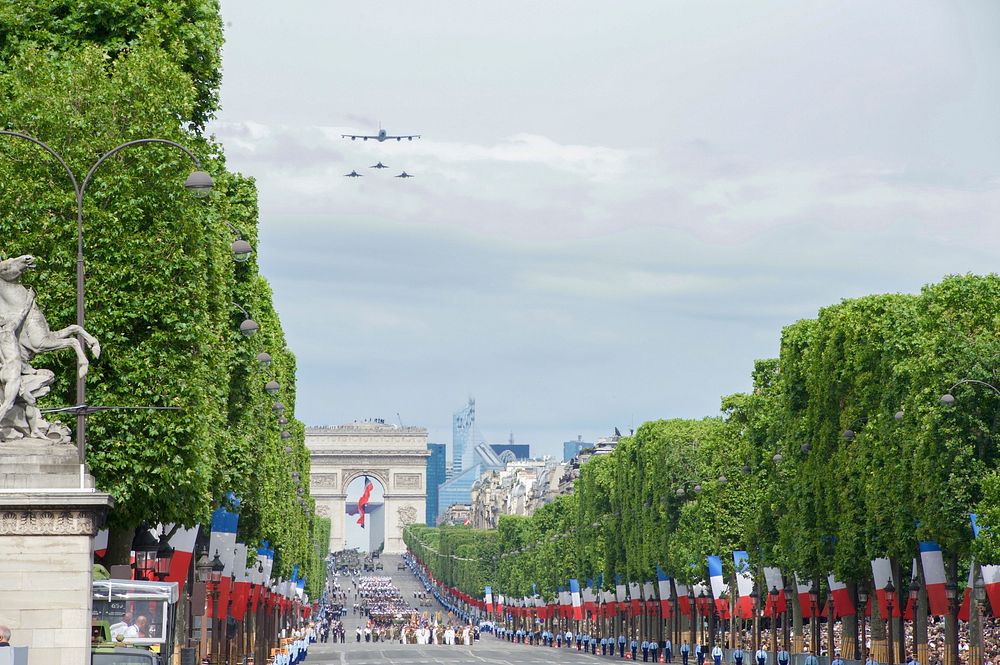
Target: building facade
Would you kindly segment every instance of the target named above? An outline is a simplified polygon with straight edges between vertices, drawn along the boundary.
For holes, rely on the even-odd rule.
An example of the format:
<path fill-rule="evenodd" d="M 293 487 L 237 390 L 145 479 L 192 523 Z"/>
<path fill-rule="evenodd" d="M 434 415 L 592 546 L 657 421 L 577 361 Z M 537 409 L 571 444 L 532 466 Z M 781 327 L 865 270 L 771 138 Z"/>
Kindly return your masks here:
<path fill-rule="evenodd" d="M 445 444 L 428 443 L 428 448 L 430 455 L 427 460 L 426 480 L 427 484 L 426 515 L 426 525 L 433 526 L 437 523 L 439 495 L 440 486 L 447 480 L 447 453 Z"/>
<path fill-rule="evenodd" d="M 310 454 L 310 474 L 311 494 L 316 501 L 316 514 L 331 518 L 330 551 L 341 551 L 345 546 L 347 508 L 346 503 L 348 485 L 356 478 L 366 476 L 379 482 L 384 490 L 384 540 L 386 553 L 401 553 L 406 550 L 401 533 L 408 524 L 426 522 L 426 482 L 428 450 L 426 429 L 415 427 L 402 427 L 387 424 L 383 421 L 356 422 L 332 427 L 308 427 L 305 432 L 305 442 Z"/>
<path fill-rule="evenodd" d="M 470 490 L 471 522 L 477 528 L 489 529 L 496 528 L 500 516 L 505 515 L 529 516 L 540 507 L 553 500 L 559 493 L 560 482 L 568 464 L 547 457 L 539 459 L 515 461 L 507 464 L 506 468 L 485 473 L 474 483 Z"/>

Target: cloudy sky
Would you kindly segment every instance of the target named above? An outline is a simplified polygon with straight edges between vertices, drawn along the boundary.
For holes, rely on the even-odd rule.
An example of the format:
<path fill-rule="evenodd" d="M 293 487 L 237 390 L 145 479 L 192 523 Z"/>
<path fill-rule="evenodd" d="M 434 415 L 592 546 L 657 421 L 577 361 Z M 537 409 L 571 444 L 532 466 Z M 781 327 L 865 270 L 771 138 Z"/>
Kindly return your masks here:
<path fill-rule="evenodd" d="M 489 441 L 529 441 L 537 452 L 559 454 L 562 441 L 581 435 L 587 440 L 660 417 L 698 417 L 717 413 L 720 396 L 749 389 L 753 359 L 776 355 L 781 327 L 843 298 L 878 292 L 913 292 L 949 273 L 996 271 L 1000 233 L 1000 3 L 905 0 L 826 2 L 515 0 L 504 1 L 223 0 L 227 28 L 222 111 L 213 129 L 225 144 L 230 166 L 258 178 L 262 214 L 260 259 L 299 365 L 297 416 L 309 424 L 338 424 L 362 417 L 428 427 L 432 441 L 451 443 L 450 414 L 475 395 L 480 429 Z M 421 141 L 382 144 L 341 140 L 341 132 L 372 132 L 380 121 L 391 132 L 422 133 Z M 382 172 L 367 168 L 379 160 L 392 167 Z M 341 177 L 356 168 L 365 178 Z M 392 178 L 404 169 L 417 178 Z"/>

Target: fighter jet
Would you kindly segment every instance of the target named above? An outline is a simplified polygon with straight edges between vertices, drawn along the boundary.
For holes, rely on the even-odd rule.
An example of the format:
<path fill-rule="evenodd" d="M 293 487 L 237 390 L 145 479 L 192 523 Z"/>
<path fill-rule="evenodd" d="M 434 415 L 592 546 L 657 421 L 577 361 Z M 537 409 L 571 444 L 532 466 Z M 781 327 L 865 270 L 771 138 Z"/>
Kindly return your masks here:
<path fill-rule="evenodd" d="M 395 177 L 400 178 L 409 178 L 416 177 L 404 171 L 400 174 L 395 176 Z"/>
<path fill-rule="evenodd" d="M 368 168 L 383 169 L 390 168 L 383 164 L 379 161 L 377 164 L 370 167 Z"/>
<path fill-rule="evenodd" d="M 360 138 L 366 141 L 369 139 L 373 139 L 382 142 L 392 139 L 400 141 L 404 138 L 411 141 L 415 138 L 420 138 L 420 135 L 388 135 L 386 130 L 382 128 L 380 123 L 378 133 L 375 135 L 359 135 L 343 134 L 341 138 L 349 138 L 353 140 Z"/>
<path fill-rule="evenodd" d="M 363 177 L 362 174 L 357 173 L 356 170 L 352 170 L 349 174 L 344 174 L 344 177 L 350 177 L 352 178 Z"/>

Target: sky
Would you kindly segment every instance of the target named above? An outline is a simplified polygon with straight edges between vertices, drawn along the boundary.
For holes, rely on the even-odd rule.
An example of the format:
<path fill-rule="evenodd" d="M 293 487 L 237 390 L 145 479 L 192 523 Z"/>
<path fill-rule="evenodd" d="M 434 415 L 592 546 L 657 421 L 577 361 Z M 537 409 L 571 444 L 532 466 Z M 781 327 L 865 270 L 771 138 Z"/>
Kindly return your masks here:
<path fill-rule="evenodd" d="M 749 390 L 754 359 L 776 357 L 782 327 L 846 298 L 882 292 L 914 292 L 948 274 L 995 272 L 1000 218 L 1000 4 L 989 0 L 949 3 L 908 0 L 820 2 L 517 0 L 354 1 L 328 0 L 222 0 L 226 34 L 221 112 L 211 129 L 224 144 L 229 167 L 257 178 L 262 229 L 256 258 L 271 284 L 290 348 L 298 355 L 296 416 L 311 426 L 371 418 L 427 427 L 431 441 L 451 443 L 451 414 L 475 396 L 479 429 L 488 441 L 528 442 L 536 454 L 561 455 L 561 442 L 581 436 L 588 441 L 653 419 L 718 415 L 721 396 Z M 372 133 L 381 124 L 392 133 L 420 133 L 420 140 L 379 143 L 343 140 L 341 133 Z M 365 178 L 344 178 L 354 168 Z"/>

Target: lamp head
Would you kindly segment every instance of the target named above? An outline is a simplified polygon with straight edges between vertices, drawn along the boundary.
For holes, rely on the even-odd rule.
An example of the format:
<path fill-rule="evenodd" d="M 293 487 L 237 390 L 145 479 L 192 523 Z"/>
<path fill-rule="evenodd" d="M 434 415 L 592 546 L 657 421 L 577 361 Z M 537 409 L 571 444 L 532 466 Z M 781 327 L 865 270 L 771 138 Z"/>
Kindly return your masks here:
<path fill-rule="evenodd" d="M 248 261 L 253 251 L 251 245 L 246 241 L 242 239 L 237 239 L 231 243 L 231 249 L 234 261 L 238 263 L 244 263 Z"/>
<path fill-rule="evenodd" d="M 184 184 L 185 188 L 197 197 L 202 198 L 207 197 L 211 191 L 214 185 L 214 180 L 210 174 L 202 170 L 194 170 L 187 178 Z"/>

